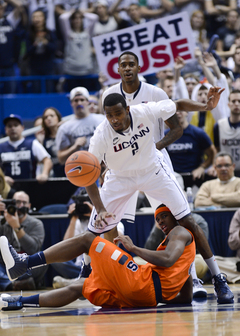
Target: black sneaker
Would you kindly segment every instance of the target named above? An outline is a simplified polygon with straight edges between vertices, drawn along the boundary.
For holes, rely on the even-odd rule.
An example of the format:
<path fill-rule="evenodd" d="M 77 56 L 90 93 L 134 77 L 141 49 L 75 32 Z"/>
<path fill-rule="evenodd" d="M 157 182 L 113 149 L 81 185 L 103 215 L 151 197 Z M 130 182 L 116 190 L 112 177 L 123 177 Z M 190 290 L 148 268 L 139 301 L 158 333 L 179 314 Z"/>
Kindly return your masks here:
<path fill-rule="evenodd" d="M 222 273 L 219 274 L 214 276 L 213 275 L 212 282 L 214 286 L 214 292 L 217 297 L 217 302 L 220 304 L 224 304 L 233 303 L 234 301 L 234 296 L 229 287 L 227 284 L 226 277 L 226 275 Z"/>
<path fill-rule="evenodd" d="M 23 306 L 22 302 L 19 301 L 21 297 L 22 296 L 13 296 L 6 294 L 2 294 L 0 297 L 0 309 L 3 311 L 15 310 L 19 310 L 23 308 Z"/>
<path fill-rule="evenodd" d="M 0 239 L 0 244 L 1 252 L 6 268 L 7 274 L 10 280 L 13 281 L 17 279 L 22 275 L 28 272 L 28 255 L 24 253 L 25 254 L 18 254 L 15 250 L 10 244 L 9 246 L 8 240 L 5 236 L 1 236 Z"/>

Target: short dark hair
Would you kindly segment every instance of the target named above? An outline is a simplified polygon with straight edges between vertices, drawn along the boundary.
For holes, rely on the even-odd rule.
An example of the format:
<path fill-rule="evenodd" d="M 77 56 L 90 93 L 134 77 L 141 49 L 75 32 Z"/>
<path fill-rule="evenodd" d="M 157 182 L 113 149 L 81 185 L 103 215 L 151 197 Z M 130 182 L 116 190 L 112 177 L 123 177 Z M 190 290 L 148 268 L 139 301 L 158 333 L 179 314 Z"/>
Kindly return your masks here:
<path fill-rule="evenodd" d="M 235 89 L 231 91 L 229 95 L 229 101 L 230 99 L 230 95 L 235 94 L 240 94 L 240 90 L 236 89 Z"/>
<path fill-rule="evenodd" d="M 218 152 L 215 157 L 214 162 L 216 162 L 216 160 L 218 157 L 222 157 L 227 156 L 230 158 L 232 163 L 233 163 L 233 159 L 231 155 L 232 154 L 227 153 L 229 152 L 220 151 L 222 152 Z"/>
<path fill-rule="evenodd" d="M 131 55 L 136 59 L 137 63 L 138 64 L 139 64 L 139 60 L 137 55 L 130 51 L 126 51 L 124 52 L 119 56 L 118 60 L 118 64 L 120 64 L 120 58 L 124 55 Z"/>
<path fill-rule="evenodd" d="M 113 106 L 119 104 L 117 103 L 121 103 L 124 109 L 125 107 L 125 110 L 127 106 L 126 101 L 122 95 L 118 93 L 112 93 L 108 95 L 104 98 L 103 107 L 105 110 L 105 106 Z"/>

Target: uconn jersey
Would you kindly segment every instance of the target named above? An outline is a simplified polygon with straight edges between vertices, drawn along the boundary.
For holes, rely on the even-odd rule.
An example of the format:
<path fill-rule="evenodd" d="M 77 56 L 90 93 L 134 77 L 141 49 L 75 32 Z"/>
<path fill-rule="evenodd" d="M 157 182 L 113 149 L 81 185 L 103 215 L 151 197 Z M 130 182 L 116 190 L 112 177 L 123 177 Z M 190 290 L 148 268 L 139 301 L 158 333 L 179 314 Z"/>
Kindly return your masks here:
<path fill-rule="evenodd" d="M 104 161 L 109 169 L 111 169 L 117 174 L 121 172 L 141 170 L 157 165 L 157 152 L 160 157 L 163 155 L 156 149 L 154 142 L 154 125 L 160 117 L 165 120 L 171 117 L 176 111 L 176 106 L 174 102 L 168 99 L 157 103 L 152 102 L 135 106 L 131 106 L 129 114 L 130 115 L 131 123 L 128 132 L 119 133 L 114 130 L 106 119 L 99 125 L 90 141 L 89 151 L 95 155 L 98 158 L 99 162 Z"/>
<path fill-rule="evenodd" d="M 32 152 L 32 147 L 33 139 L 25 139 L 22 143 L 15 148 L 8 142 L 0 144 L 0 156 L 1 166 L 5 175 L 11 177 L 15 180 L 16 179 L 24 179 L 35 178 L 36 162 Z"/>
<path fill-rule="evenodd" d="M 131 106 L 143 103 L 152 102 L 158 102 L 164 100 L 169 99 L 166 93 L 162 89 L 147 83 L 141 82 L 137 91 L 131 94 L 124 92 L 122 86 L 122 82 L 112 86 L 105 91 L 102 96 L 102 104 L 106 96 L 112 93 L 117 93 L 122 94 L 125 99 L 128 106 Z M 158 118 L 154 126 L 154 137 L 155 143 L 161 140 L 164 136 L 164 122 L 162 118 Z"/>
<path fill-rule="evenodd" d="M 233 158 L 234 164 L 235 162 L 236 168 L 235 168 L 238 172 L 240 169 L 240 124 L 238 124 L 238 127 L 231 127 L 229 123 L 229 118 L 225 118 L 218 121 L 219 133 L 219 143 L 220 151 L 223 151 L 229 153 Z"/>

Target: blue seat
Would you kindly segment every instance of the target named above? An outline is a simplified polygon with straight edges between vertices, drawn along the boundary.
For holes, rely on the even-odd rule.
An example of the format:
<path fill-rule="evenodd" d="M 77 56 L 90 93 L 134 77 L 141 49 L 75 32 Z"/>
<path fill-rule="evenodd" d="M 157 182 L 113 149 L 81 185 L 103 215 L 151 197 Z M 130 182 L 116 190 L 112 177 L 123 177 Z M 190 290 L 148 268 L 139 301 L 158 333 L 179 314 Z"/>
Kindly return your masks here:
<path fill-rule="evenodd" d="M 66 204 L 51 204 L 53 205 L 49 205 L 42 207 L 39 211 L 40 213 L 55 214 L 67 214 L 67 212 L 68 208 Z"/>

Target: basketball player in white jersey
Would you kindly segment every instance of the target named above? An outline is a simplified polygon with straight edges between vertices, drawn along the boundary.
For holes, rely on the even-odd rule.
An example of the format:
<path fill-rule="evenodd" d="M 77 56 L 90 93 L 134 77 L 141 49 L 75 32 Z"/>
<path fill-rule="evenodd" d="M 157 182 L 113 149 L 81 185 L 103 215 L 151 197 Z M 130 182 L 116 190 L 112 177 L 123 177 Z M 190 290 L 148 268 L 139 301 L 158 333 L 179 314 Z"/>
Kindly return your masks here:
<path fill-rule="evenodd" d="M 117 84 L 112 86 L 102 93 L 102 103 L 106 96 L 111 93 L 119 93 L 125 98 L 128 106 L 131 106 L 143 103 L 152 102 L 158 102 L 169 98 L 167 95 L 162 89 L 150 84 L 139 81 L 138 75 L 141 69 L 139 65 L 138 56 L 131 52 L 127 51 L 121 54 L 118 59 L 118 71 L 121 77 L 122 81 Z M 181 126 L 175 113 L 164 121 L 160 116 L 156 121 L 154 128 L 154 139 L 157 149 L 161 150 L 164 158 L 164 162 L 168 165 L 173 172 L 172 164 L 167 151 L 165 147 L 166 147 L 181 137 L 183 131 Z M 132 197 L 129 203 L 123 218 L 128 220 L 134 222 L 138 191 Z M 183 99 L 175 101 L 177 111 L 191 111 L 192 101 L 188 99 Z M 105 238 L 111 241 L 115 237 L 117 236 L 117 230 L 115 233 L 111 232 L 111 234 L 105 234 Z M 150 197 L 148 198 L 153 209 L 157 207 L 158 203 Z M 164 122 L 168 126 L 170 130 L 166 136 L 164 136 Z"/>
<path fill-rule="evenodd" d="M 89 151 L 95 155 L 101 163 L 103 160 L 108 168 L 103 185 L 99 193 L 96 183 L 85 188 L 95 207 L 92 212 L 88 226 L 89 230 L 96 234 L 104 233 L 114 228 L 121 219 L 126 210 L 128 202 L 134 193 L 141 190 L 156 200 L 163 202 L 171 211 L 180 224 L 192 232 L 196 241 L 198 250 L 202 255 L 211 270 L 215 287 L 215 292 L 218 298 L 218 303 L 233 303 L 233 295 L 228 286 L 225 277 L 221 274 L 211 250 L 202 230 L 192 218 L 188 203 L 182 191 L 170 169 L 164 162 L 162 153 L 156 149 L 154 141 L 154 125 L 160 117 L 165 121 L 176 113 L 176 104 L 171 100 L 164 100 L 157 103 L 154 102 L 128 107 L 125 100 L 121 94 L 113 93 L 106 97 L 103 103 L 107 118 L 99 125 L 90 141 Z M 217 103 L 224 89 L 219 91 L 220 88 L 210 88 L 207 106 L 213 108 Z M 201 108 L 195 101 L 189 109 L 194 107 Z"/>

